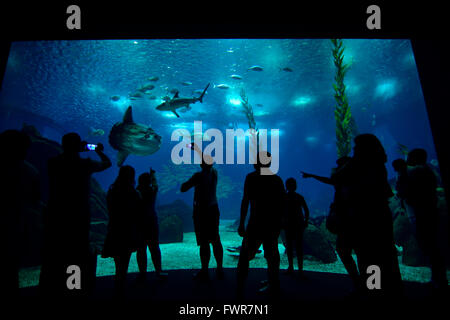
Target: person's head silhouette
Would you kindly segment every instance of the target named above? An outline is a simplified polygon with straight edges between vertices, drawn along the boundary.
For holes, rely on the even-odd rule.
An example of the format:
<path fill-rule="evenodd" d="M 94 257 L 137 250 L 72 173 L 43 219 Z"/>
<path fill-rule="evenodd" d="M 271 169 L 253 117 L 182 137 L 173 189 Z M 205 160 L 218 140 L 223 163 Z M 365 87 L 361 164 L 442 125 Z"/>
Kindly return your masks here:
<path fill-rule="evenodd" d="M 371 134 L 361 134 L 356 136 L 354 140 L 355 145 L 354 150 L 353 158 L 357 160 L 366 162 L 371 163 L 384 164 L 387 160 L 387 156 L 383 147 L 380 141 L 375 135 Z"/>
<path fill-rule="evenodd" d="M 12 130 L 7 130 L 2 133 L 1 134 L 0 142 L 2 151 L 4 152 L 4 156 L 8 159 L 14 161 L 24 161 L 26 157 L 27 151 L 31 144 L 31 140 L 29 136 L 23 132 L 16 130 L 10 129 Z"/>
<path fill-rule="evenodd" d="M 135 182 L 135 170 L 132 166 L 126 165 L 120 167 L 119 174 L 117 178 L 115 183 L 116 183 L 122 186 L 134 186 Z"/>
<path fill-rule="evenodd" d="M 62 144 L 63 152 L 67 154 L 78 154 L 81 150 L 81 140 L 80 136 L 76 133 L 72 132 L 72 133 L 65 134 L 62 138 Z"/>
<path fill-rule="evenodd" d="M 146 172 L 140 175 L 138 179 L 138 185 L 141 186 L 149 186 L 151 183 L 151 177 L 150 173 Z"/>
<path fill-rule="evenodd" d="M 408 153 L 407 162 L 407 164 L 411 166 L 424 165 L 426 164 L 427 158 L 427 151 L 421 148 L 417 148 L 412 150 Z"/>
<path fill-rule="evenodd" d="M 207 171 L 211 169 L 213 165 L 213 162 L 212 157 L 211 157 L 204 155 L 203 157 L 205 158 L 206 156 L 206 159 L 202 159 L 200 166 L 202 170 L 203 171 Z M 211 164 L 207 163 L 210 162 L 211 162 Z"/>
<path fill-rule="evenodd" d="M 271 153 L 267 151 L 260 151 L 258 154 L 254 167 L 256 171 L 260 171 L 262 167 L 263 168 L 269 168 L 271 165 Z"/>
<path fill-rule="evenodd" d="M 297 183 L 295 179 L 291 177 L 292 178 L 288 178 L 285 183 L 287 191 L 290 192 L 295 192 L 297 188 Z"/>

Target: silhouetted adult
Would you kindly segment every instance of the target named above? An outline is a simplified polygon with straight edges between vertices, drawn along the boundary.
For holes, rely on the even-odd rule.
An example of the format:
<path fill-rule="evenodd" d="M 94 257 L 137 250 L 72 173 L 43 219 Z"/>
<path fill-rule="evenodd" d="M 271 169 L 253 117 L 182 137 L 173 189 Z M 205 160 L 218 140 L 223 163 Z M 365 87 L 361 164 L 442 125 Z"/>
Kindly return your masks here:
<path fill-rule="evenodd" d="M 223 248 L 219 233 L 219 221 L 220 213 L 217 200 L 216 193 L 218 178 L 217 170 L 213 166 L 213 162 L 212 157 L 208 155 L 204 155 L 196 144 L 192 144 L 191 148 L 197 152 L 202 159 L 201 166 L 201 171 L 196 173 L 187 181 L 181 185 L 181 192 L 185 192 L 194 187 L 193 221 L 197 243 L 200 249 L 201 270 L 194 277 L 199 280 L 205 280 L 209 279 L 208 267 L 211 254 L 209 245 L 212 245 L 214 255 L 217 265 L 216 274 L 219 279 L 224 278 L 223 263 Z"/>
<path fill-rule="evenodd" d="M 308 173 L 302 172 L 304 178 L 313 178 L 323 183 L 333 185 L 335 189 L 334 199 L 329 210 L 333 210 L 335 215 L 336 231 L 336 250 L 347 272 L 352 280 L 355 290 L 358 291 L 361 289 L 361 283 L 357 266 L 352 256 L 352 251 L 354 247 L 352 234 L 353 228 L 349 213 L 350 200 L 349 197 L 349 188 L 342 179 L 335 179 L 335 175 L 341 170 L 345 170 L 345 166 L 351 161 L 351 157 L 343 156 L 336 161 L 337 167 L 332 169 L 331 177 L 323 177 Z"/>
<path fill-rule="evenodd" d="M 392 214 L 388 204 L 389 198 L 393 196 L 391 188 L 387 180 L 387 172 L 385 166 L 387 159 L 384 149 L 377 137 L 371 134 L 362 134 L 355 137 L 354 142 L 354 151 L 352 159 L 340 170 L 336 172 L 332 179 L 338 183 L 342 183 L 348 190 L 349 218 L 352 222 L 352 229 L 350 233 L 354 240 L 353 244 L 357 257 L 359 270 L 363 285 L 367 289 L 366 293 L 378 297 L 392 297 L 401 293 L 402 286 L 396 250 L 394 242 Z M 380 271 L 381 288 L 369 290 L 368 279 L 374 274 L 368 266 L 377 266 Z M 376 284 L 372 280 L 377 278 L 370 278 L 369 284 Z"/>
<path fill-rule="evenodd" d="M 6 130 L 0 134 L 0 148 L 2 151 L 2 156 L 0 159 L 0 203 L 2 222 L 0 225 L 0 251 L 1 258 L 0 267 L 0 271 L 2 275 L 2 290 L 6 299 L 15 299 L 18 295 L 18 271 L 21 257 L 20 254 L 23 250 L 24 239 L 29 236 L 26 232 L 26 214 L 28 205 L 36 204 L 39 200 L 40 195 L 39 188 L 38 172 L 34 167 L 25 160 L 26 154 L 31 142 L 30 138 L 23 132 L 16 130 Z"/>
<path fill-rule="evenodd" d="M 97 161 L 87 158 L 81 158 L 79 152 L 87 149 L 77 133 L 68 133 L 62 137 L 62 154 L 48 160 L 49 192 L 48 209 L 44 216 L 44 229 L 43 260 L 40 279 L 40 286 L 45 294 L 49 294 L 58 297 L 66 295 L 86 295 L 92 288 L 93 273 L 95 273 L 93 258 L 89 244 L 90 220 L 89 200 L 91 177 L 92 173 L 103 171 L 111 166 L 111 161 L 103 152 L 103 145 L 99 144 L 95 152 L 100 157 L 101 161 Z M 71 290 L 67 287 L 68 269 L 72 264 L 80 267 L 81 281 L 81 290 Z"/>
<path fill-rule="evenodd" d="M 297 186 L 297 181 L 293 178 L 288 178 L 286 181 L 286 188 L 287 192 L 286 199 L 286 208 L 283 226 L 286 236 L 286 247 L 289 265 L 287 270 L 287 274 L 294 274 L 293 257 L 293 252 L 295 248 L 297 256 L 299 276 L 303 276 L 303 235 L 304 231 L 307 227 L 309 219 L 309 210 L 304 197 L 296 192 Z"/>
<path fill-rule="evenodd" d="M 432 284 L 434 289 L 442 290 L 447 288 L 447 283 L 445 261 L 439 249 L 437 237 L 438 214 L 437 203 L 437 195 L 436 191 L 437 185 L 437 178 L 433 171 L 427 164 L 427 152 L 423 149 L 413 149 L 408 154 L 407 165 L 408 163 L 408 173 L 406 199 L 407 207 L 414 227 L 417 240 L 419 245 L 424 253 L 430 260 L 432 275 Z"/>
<path fill-rule="evenodd" d="M 114 293 L 115 297 L 120 297 L 125 294 L 126 278 L 130 259 L 132 252 L 135 252 L 142 243 L 142 239 L 139 232 L 139 227 L 141 214 L 140 197 L 134 187 L 135 183 L 135 171 L 133 167 L 126 165 L 119 168 L 119 174 L 115 181 L 110 187 L 107 193 L 107 202 L 109 217 L 108 229 L 102 254 L 102 257 L 110 257 L 114 258 L 116 274 L 115 275 L 115 282 Z"/>
<path fill-rule="evenodd" d="M 285 208 L 285 193 L 284 184 L 281 178 L 275 174 L 268 174 L 270 165 L 271 155 L 269 152 L 263 151 L 258 154 L 257 163 L 254 165 L 255 171 L 248 174 L 245 180 L 243 198 L 241 203 L 240 222 L 238 230 L 239 235 L 243 237 L 237 270 L 237 293 L 238 297 L 242 297 L 245 289 L 245 282 L 248 274 L 249 262 L 255 255 L 262 243 L 264 251 L 264 256 L 267 262 L 268 268 L 268 286 L 262 290 L 269 290 L 269 293 L 275 296 L 279 293 L 279 274 L 280 258 L 278 248 L 278 238 L 280 233 L 282 220 Z M 245 223 L 249 207 L 250 205 L 250 215 L 246 227 Z"/>
<path fill-rule="evenodd" d="M 159 245 L 159 231 L 157 214 L 155 208 L 156 199 L 158 188 L 155 171 L 151 169 L 149 174 L 148 172 L 144 173 L 139 176 L 137 190 L 141 199 L 141 222 L 139 226 L 143 241 L 139 248 L 138 248 L 136 256 L 140 273 L 140 280 L 145 280 L 147 268 L 147 246 L 151 254 L 152 261 L 157 275 L 160 278 L 166 277 L 167 273 L 162 272 L 161 253 Z"/>

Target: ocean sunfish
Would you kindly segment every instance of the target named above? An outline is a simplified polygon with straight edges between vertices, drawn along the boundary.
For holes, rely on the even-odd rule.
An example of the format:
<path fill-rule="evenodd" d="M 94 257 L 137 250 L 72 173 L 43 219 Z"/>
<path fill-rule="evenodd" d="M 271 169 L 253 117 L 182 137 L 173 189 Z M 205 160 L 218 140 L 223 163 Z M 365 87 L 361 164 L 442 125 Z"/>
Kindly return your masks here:
<path fill-rule="evenodd" d="M 129 154 L 132 154 L 140 156 L 145 156 L 153 154 L 160 149 L 161 141 L 161 137 L 150 127 L 142 124 L 138 124 L 133 121 L 132 114 L 132 108 L 130 105 L 125 112 L 122 122 L 118 122 L 114 124 L 109 134 L 109 142 L 112 148 L 118 151 L 117 158 L 117 165 L 121 166 Z"/>

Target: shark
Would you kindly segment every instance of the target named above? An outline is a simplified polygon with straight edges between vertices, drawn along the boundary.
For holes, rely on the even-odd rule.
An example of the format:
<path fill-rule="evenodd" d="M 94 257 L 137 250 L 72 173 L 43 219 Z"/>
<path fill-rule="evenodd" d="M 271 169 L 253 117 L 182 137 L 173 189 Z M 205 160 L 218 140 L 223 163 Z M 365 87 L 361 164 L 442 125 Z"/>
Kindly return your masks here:
<path fill-rule="evenodd" d="M 113 149 L 118 150 L 117 159 L 117 166 L 121 166 L 128 156 L 130 154 L 141 156 L 151 155 L 159 150 L 161 145 L 161 137 L 150 127 L 142 124 L 138 124 L 133 121 L 132 114 L 132 106 L 129 106 L 125 112 L 122 121 L 114 124 L 109 134 L 109 143 Z"/>
<path fill-rule="evenodd" d="M 178 96 L 178 92 L 176 92 L 172 99 L 167 100 L 161 104 L 156 107 L 157 110 L 162 111 L 170 111 L 174 113 L 177 117 L 180 117 L 176 110 L 180 108 L 185 108 L 190 109 L 189 105 L 192 104 L 196 103 L 198 101 L 202 102 L 203 97 L 205 94 L 210 84 L 208 82 L 208 84 L 203 91 L 199 97 L 187 98 L 181 98 Z"/>

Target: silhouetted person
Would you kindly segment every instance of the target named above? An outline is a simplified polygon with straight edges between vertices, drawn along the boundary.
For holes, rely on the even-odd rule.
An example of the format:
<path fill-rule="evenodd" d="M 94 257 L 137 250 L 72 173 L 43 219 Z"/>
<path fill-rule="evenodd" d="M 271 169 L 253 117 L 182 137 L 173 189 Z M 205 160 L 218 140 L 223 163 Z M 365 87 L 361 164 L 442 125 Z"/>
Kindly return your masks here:
<path fill-rule="evenodd" d="M 100 157 L 101 161 L 97 161 L 87 158 L 81 158 L 79 152 L 86 150 L 86 145 L 81 140 L 77 133 L 68 133 L 62 137 L 62 154 L 50 159 L 48 163 L 49 189 L 48 209 L 44 217 L 44 231 L 43 260 L 40 279 L 40 284 L 44 294 L 49 294 L 58 297 L 66 295 L 85 295 L 92 289 L 95 271 L 93 254 L 90 250 L 89 242 L 90 224 L 90 214 L 89 201 L 91 177 L 92 173 L 103 171 L 111 166 L 111 161 L 103 152 L 103 145 L 99 144 L 95 152 Z M 69 290 L 66 283 L 68 278 L 67 270 L 70 265 L 75 265 L 79 267 L 81 272 L 81 290 Z"/>
<path fill-rule="evenodd" d="M 297 256 L 299 275 L 303 277 L 303 237 L 304 231 L 307 227 L 309 219 L 309 210 L 304 197 L 296 192 L 297 186 L 296 180 L 293 178 L 286 179 L 286 188 L 287 192 L 286 199 L 286 208 L 283 226 L 286 236 L 286 247 L 289 266 L 287 270 L 287 274 L 293 274 L 294 270 L 293 261 L 293 252 L 295 248 Z"/>
<path fill-rule="evenodd" d="M 351 161 L 351 157 L 343 156 L 336 161 L 337 167 L 332 170 L 331 177 L 323 177 L 308 173 L 302 172 L 304 178 L 313 178 L 323 183 L 333 185 L 335 189 L 334 200 L 329 209 L 335 212 L 337 225 L 336 228 L 336 250 L 346 270 L 350 277 L 357 292 L 361 289 L 361 282 L 357 266 L 352 256 L 352 251 L 354 248 L 354 240 L 352 236 L 353 227 L 349 212 L 350 201 L 349 196 L 349 188 L 342 179 L 335 179 L 336 174 L 341 170 L 345 170 L 345 166 Z"/>
<path fill-rule="evenodd" d="M 408 173 L 407 166 L 408 168 L 407 162 L 403 159 L 400 159 L 400 158 L 393 161 L 392 164 L 394 170 L 397 174 L 396 183 L 395 185 L 396 195 L 400 202 L 401 209 L 404 211 L 406 210 L 405 204 L 404 203 L 406 199 L 408 190 L 407 191 L 408 185 Z M 395 221 L 395 216 L 394 219 Z"/>
<path fill-rule="evenodd" d="M 209 279 L 208 267 L 211 254 L 209 245 L 212 244 L 214 256 L 217 264 L 216 274 L 219 279 L 224 278 L 223 263 L 223 249 L 219 233 L 219 220 L 220 214 L 216 194 L 218 177 L 217 170 L 212 166 L 213 162 L 212 157 L 208 155 L 204 155 L 197 145 L 192 144 L 191 148 L 197 152 L 203 161 L 200 166 L 202 170 L 196 173 L 187 181 L 181 185 L 181 192 L 185 192 L 194 187 L 194 199 L 193 220 L 197 243 L 200 248 L 201 269 L 195 278 L 199 280 L 205 280 Z"/>
<path fill-rule="evenodd" d="M 156 214 L 155 206 L 158 189 L 157 181 L 155 175 L 155 171 L 151 169 L 149 174 L 148 172 L 144 173 L 139 176 L 137 190 L 141 199 L 141 222 L 139 226 L 143 241 L 139 248 L 138 248 L 136 256 L 140 273 L 140 280 L 144 280 L 146 278 L 147 266 L 147 246 L 151 254 L 152 261 L 157 275 L 159 278 L 166 277 L 167 273 L 162 272 L 161 253 L 159 245 L 159 233 L 157 213 Z"/>
<path fill-rule="evenodd" d="M 109 217 L 108 229 L 102 254 L 104 258 L 110 257 L 114 258 L 116 274 L 115 273 L 114 293 L 115 297 L 120 297 L 125 294 L 126 278 L 131 254 L 136 251 L 141 244 L 142 240 L 139 230 L 140 219 L 141 215 L 140 196 L 134 187 L 135 183 L 135 171 L 133 167 L 126 165 L 119 168 L 119 174 L 115 181 L 110 187 L 107 193 L 107 202 Z"/>
<path fill-rule="evenodd" d="M 394 242 L 392 214 L 388 204 L 389 198 L 393 196 L 391 188 L 387 180 L 387 172 L 385 166 L 387 159 L 384 149 L 379 140 L 373 134 L 362 134 L 355 137 L 354 142 L 354 151 L 352 159 L 340 170 L 336 172 L 332 179 L 348 188 L 349 219 L 352 220 L 350 234 L 353 238 L 353 243 L 358 262 L 358 266 L 365 292 L 371 296 L 384 297 L 392 297 L 401 294 L 402 285 L 396 250 Z M 373 265 L 378 266 L 380 270 L 381 289 L 369 289 L 367 285 L 368 277 L 373 274 L 368 272 L 368 267 Z"/>
<path fill-rule="evenodd" d="M 426 164 L 427 154 L 424 149 L 414 149 L 409 152 L 407 161 L 408 167 L 408 177 L 406 201 L 409 213 L 414 227 L 417 240 L 420 247 L 431 263 L 432 279 L 433 288 L 439 290 L 447 288 L 447 283 L 445 261 L 439 249 L 437 235 L 438 216 L 436 187 L 437 189 L 437 178 L 432 169 Z"/>
<path fill-rule="evenodd" d="M 258 154 L 257 163 L 254 165 L 255 171 L 248 174 L 245 180 L 243 198 L 241 204 L 240 221 L 238 232 L 243 239 L 237 269 L 237 294 L 240 299 L 244 295 L 245 283 L 248 274 L 249 262 L 255 255 L 262 243 L 264 251 L 264 256 L 267 262 L 268 268 L 268 286 L 261 291 L 264 291 L 268 289 L 271 294 L 275 296 L 279 293 L 279 274 L 280 258 L 278 248 L 278 238 L 280 233 L 282 220 L 285 208 L 285 193 L 284 184 L 281 178 L 275 174 L 261 174 L 263 169 L 266 173 L 269 171 L 271 156 L 269 152 L 263 151 Z M 250 215 L 248 220 L 247 227 L 245 227 L 246 217 L 250 205 Z M 268 163 L 264 160 L 270 159 Z"/>
<path fill-rule="evenodd" d="M 18 273 L 21 255 L 20 254 L 24 249 L 24 244 L 31 239 L 27 239 L 28 235 L 26 232 L 26 215 L 28 206 L 36 204 L 39 200 L 40 195 L 39 188 L 39 183 L 37 170 L 25 160 L 26 155 L 31 143 L 29 136 L 22 132 L 17 130 L 6 130 L 0 134 L 0 147 L 2 154 L 0 161 L 0 211 L 1 215 L 0 244 L 0 252 L 1 258 L 0 267 L 0 271 L 2 275 L 2 290 L 6 299 L 15 299 L 18 295 Z"/>

